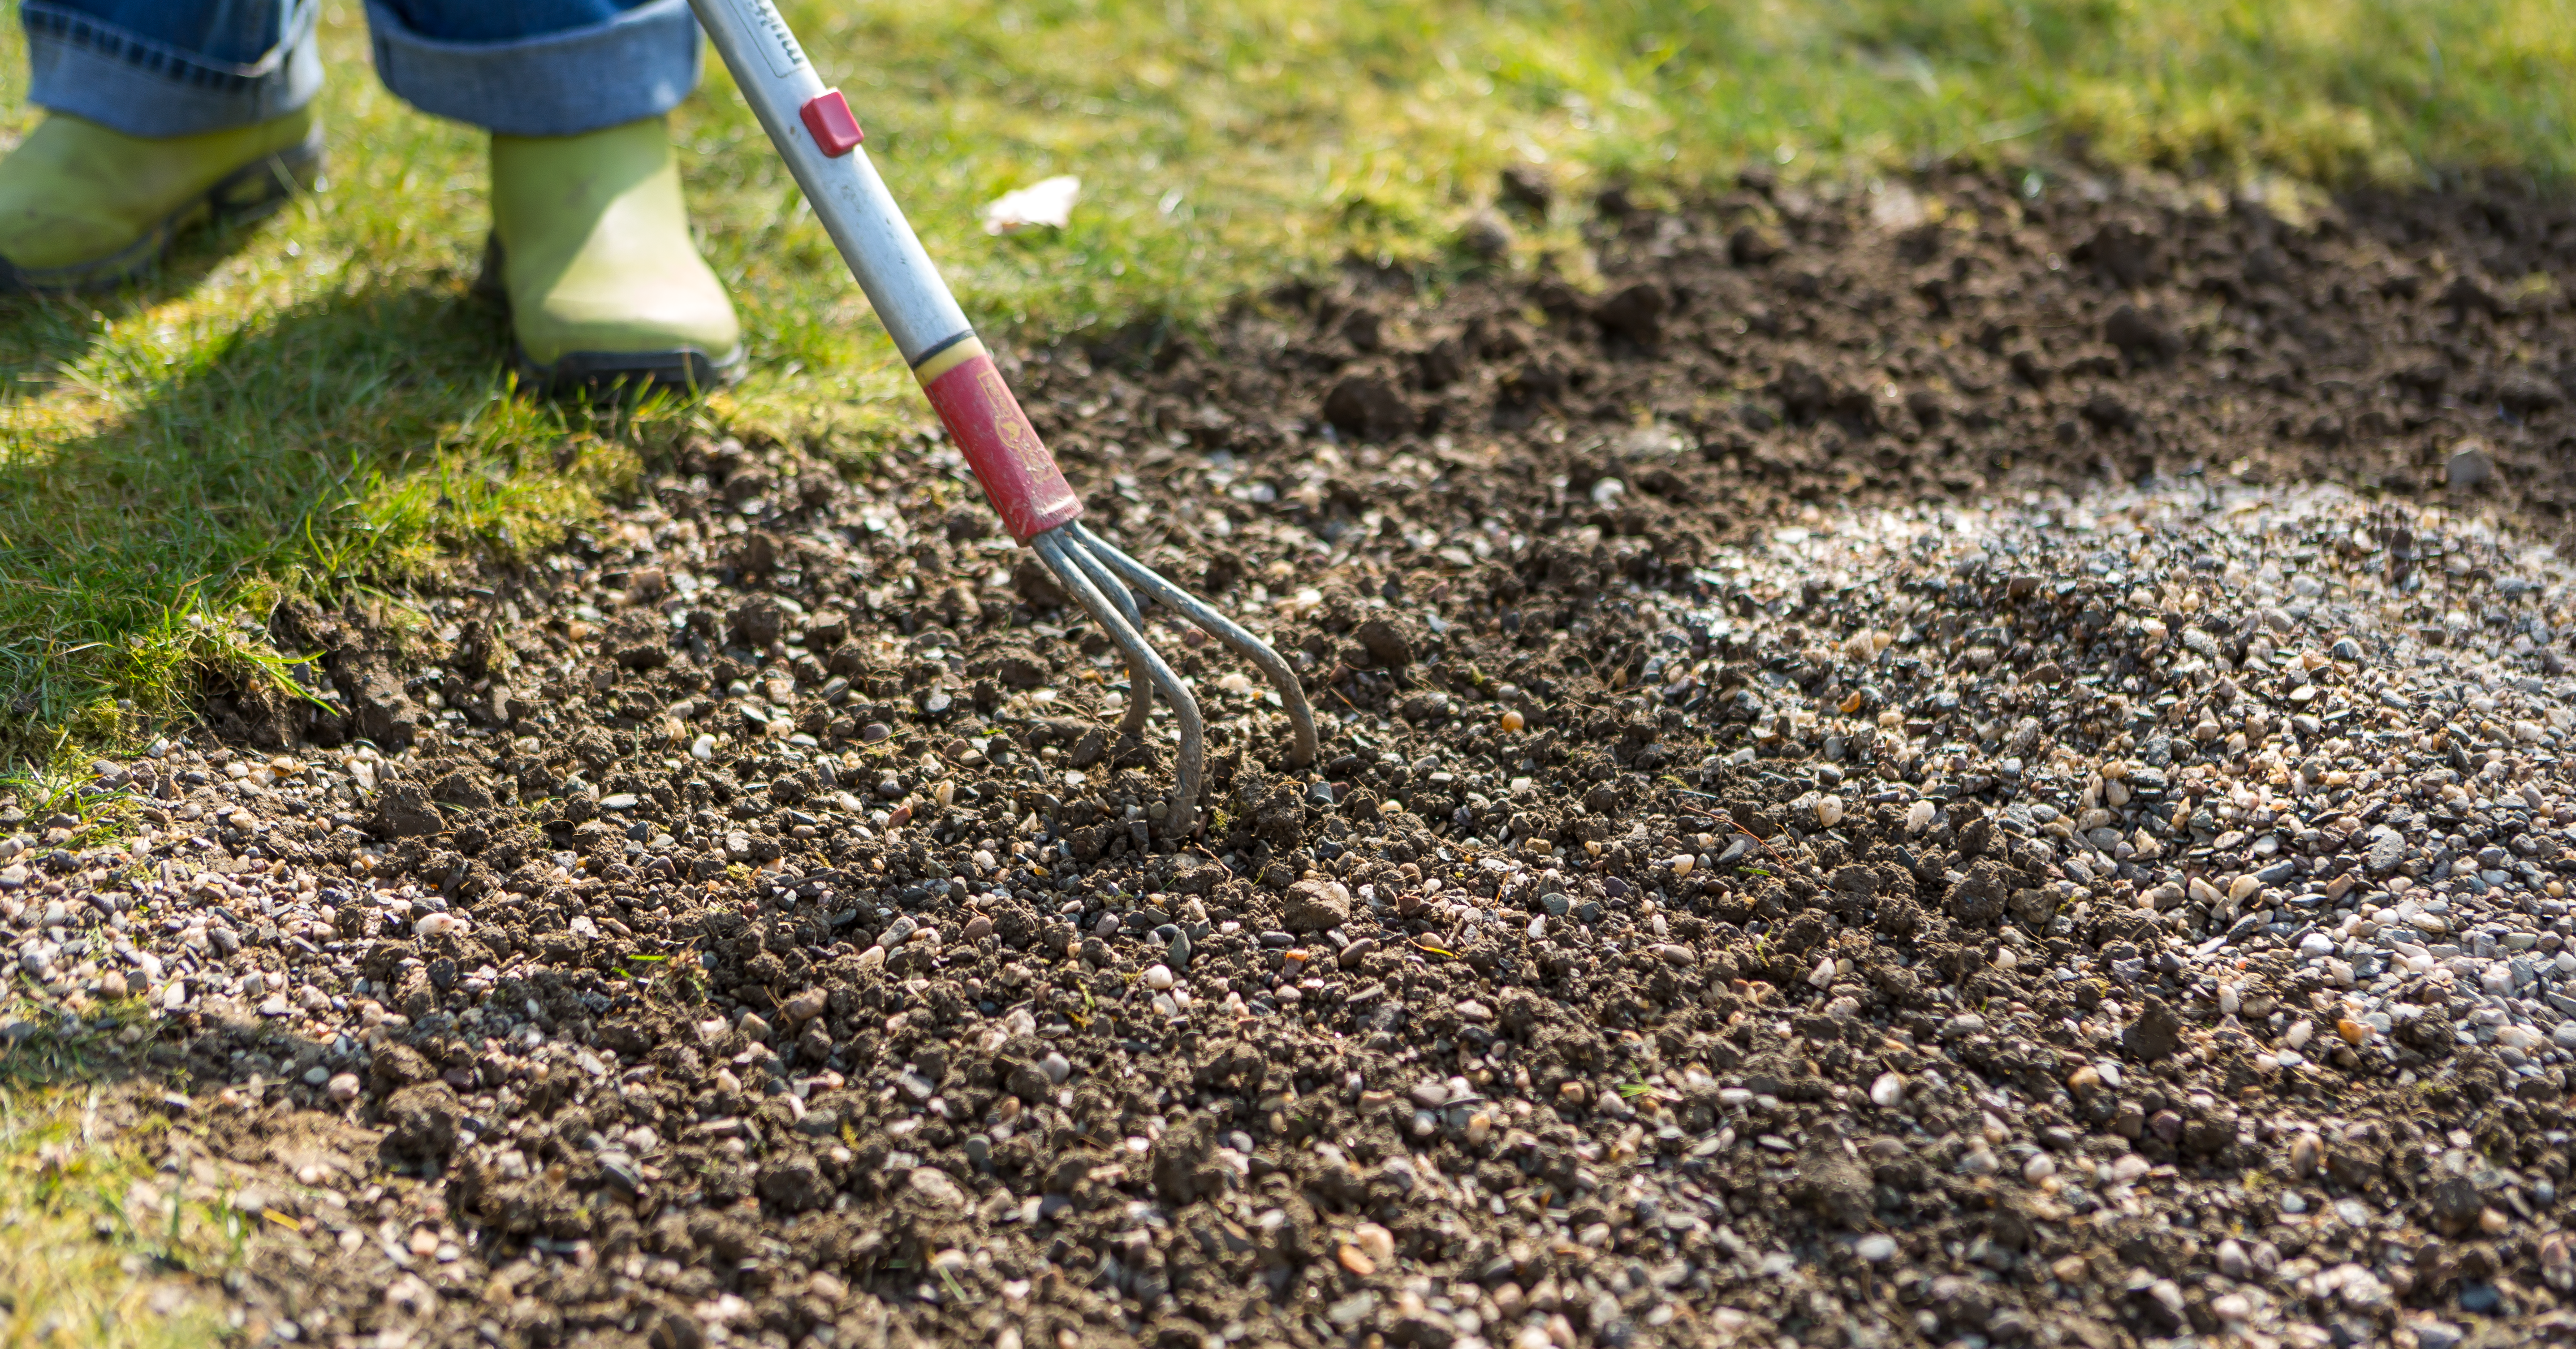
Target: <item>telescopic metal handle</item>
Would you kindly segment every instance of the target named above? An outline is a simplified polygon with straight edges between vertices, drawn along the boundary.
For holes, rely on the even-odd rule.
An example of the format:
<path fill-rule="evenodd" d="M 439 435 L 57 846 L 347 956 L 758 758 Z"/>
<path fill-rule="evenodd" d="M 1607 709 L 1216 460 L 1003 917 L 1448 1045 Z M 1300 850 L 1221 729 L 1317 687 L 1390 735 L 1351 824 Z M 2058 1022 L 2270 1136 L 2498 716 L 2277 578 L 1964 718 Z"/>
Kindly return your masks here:
<path fill-rule="evenodd" d="M 826 89 L 795 36 L 770 0 L 690 0 L 698 19 L 942 420 L 1013 536 L 1021 542 L 1081 517 L 1082 507 L 862 148 L 864 134 L 840 90 Z"/>

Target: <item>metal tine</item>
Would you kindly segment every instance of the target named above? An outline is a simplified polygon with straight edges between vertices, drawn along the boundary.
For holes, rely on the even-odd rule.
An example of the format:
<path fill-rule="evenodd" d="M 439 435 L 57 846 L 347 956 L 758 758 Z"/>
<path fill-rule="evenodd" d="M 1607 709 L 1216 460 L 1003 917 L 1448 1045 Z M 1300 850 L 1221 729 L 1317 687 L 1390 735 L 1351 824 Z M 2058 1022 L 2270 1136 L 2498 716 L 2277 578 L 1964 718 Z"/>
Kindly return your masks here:
<path fill-rule="evenodd" d="M 1175 585 L 1074 520 L 1061 528 L 1160 604 L 1183 615 L 1225 643 L 1262 671 L 1280 694 L 1295 733 L 1290 763 L 1300 768 L 1314 761 L 1319 752 L 1319 740 L 1311 706 L 1296 675 L 1273 648 L 1218 610 Z"/>
<path fill-rule="evenodd" d="M 1042 559 L 1130 659 L 1131 665 L 1142 662 L 1152 686 L 1159 688 L 1179 719 L 1181 732 L 1175 787 L 1163 833 L 1167 838 L 1186 839 L 1196 832 L 1196 803 L 1201 789 L 1204 760 L 1204 730 L 1201 714 L 1189 689 L 1093 579 L 1080 557 L 1085 551 L 1079 541 L 1065 537 L 1063 527 L 1038 534 L 1028 542 Z"/>
<path fill-rule="evenodd" d="M 1140 608 L 1125 584 L 1099 559 L 1081 545 L 1081 540 L 1068 537 L 1066 552 L 1089 575 L 1142 639 L 1145 627 Z M 1143 738 L 1153 700 L 1153 684 L 1150 668 L 1134 649 L 1127 652 L 1130 677 L 1130 702 L 1119 728 L 1120 737 Z"/>

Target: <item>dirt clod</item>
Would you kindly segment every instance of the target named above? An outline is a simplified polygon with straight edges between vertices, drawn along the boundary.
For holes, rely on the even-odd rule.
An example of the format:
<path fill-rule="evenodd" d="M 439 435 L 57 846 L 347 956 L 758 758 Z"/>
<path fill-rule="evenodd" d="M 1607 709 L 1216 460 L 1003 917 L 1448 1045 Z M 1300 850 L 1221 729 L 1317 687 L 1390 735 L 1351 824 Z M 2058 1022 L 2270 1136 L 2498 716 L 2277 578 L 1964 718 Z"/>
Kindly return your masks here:
<path fill-rule="evenodd" d="M 2122 1043 L 2129 1053 L 2144 1061 L 2153 1062 L 2168 1058 L 2178 1047 L 2182 1026 L 2179 1019 L 2161 998 L 2149 997 L 2138 1016 L 2123 1033 Z"/>

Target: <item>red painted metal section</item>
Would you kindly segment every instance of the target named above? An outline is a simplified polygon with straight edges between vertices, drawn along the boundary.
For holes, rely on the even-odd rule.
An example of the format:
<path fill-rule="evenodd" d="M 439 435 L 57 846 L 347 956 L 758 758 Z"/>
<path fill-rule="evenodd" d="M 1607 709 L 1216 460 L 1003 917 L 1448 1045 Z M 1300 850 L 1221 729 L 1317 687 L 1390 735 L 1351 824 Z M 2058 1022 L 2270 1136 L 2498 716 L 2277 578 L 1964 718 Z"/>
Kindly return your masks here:
<path fill-rule="evenodd" d="M 864 134 L 841 91 L 833 88 L 805 103 L 800 110 L 801 121 L 827 156 L 837 158 L 849 153 L 863 142 Z"/>
<path fill-rule="evenodd" d="M 1014 538 L 1024 543 L 1037 534 L 1075 520 L 1082 514 L 1081 504 L 1023 412 L 989 355 L 977 354 L 926 385 L 926 394 Z"/>

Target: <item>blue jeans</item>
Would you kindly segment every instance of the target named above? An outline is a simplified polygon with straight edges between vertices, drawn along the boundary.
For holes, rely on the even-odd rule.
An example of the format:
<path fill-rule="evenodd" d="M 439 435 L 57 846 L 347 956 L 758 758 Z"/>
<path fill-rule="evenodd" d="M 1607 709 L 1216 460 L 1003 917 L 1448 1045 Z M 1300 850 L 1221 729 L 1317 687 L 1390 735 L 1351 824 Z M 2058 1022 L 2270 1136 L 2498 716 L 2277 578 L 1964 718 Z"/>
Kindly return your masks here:
<path fill-rule="evenodd" d="M 700 34 L 686 0 L 365 0 L 377 71 L 391 91 L 423 111 L 519 136 L 573 135 L 668 112 L 695 87 L 700 71 Z M 31 68 L 30 102 L 137 136 L 160 138 L 227 129 L 286 115 L 310 102 L 323 81 L 313 28 L 321 0 L 23 0 Z"/>

